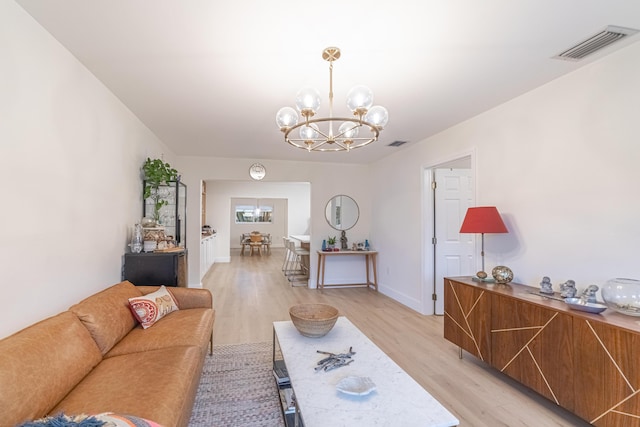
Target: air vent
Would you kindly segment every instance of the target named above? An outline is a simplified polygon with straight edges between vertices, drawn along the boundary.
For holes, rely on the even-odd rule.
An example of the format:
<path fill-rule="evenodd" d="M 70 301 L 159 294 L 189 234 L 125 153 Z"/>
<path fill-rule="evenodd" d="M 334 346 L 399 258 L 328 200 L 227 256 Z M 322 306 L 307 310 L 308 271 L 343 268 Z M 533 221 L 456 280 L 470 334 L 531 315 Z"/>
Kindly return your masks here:
<path fill-rule="evenodd" d="M 397 140 L 389 144 L 387 145 L 393 147 L 398 147 L 408 142 L 409 141 L 405 141 Z"/>
<path fill-rule="evenodd" d="M 626 37 L 636 33 L 640 30 L 614 26 L 608 26 L 602 31 L 594 35 L 574 46 L 553 57 L 553 58 L 571 61 L 577 61 L 581 60 L 587 56 L 596 52 Z"/>

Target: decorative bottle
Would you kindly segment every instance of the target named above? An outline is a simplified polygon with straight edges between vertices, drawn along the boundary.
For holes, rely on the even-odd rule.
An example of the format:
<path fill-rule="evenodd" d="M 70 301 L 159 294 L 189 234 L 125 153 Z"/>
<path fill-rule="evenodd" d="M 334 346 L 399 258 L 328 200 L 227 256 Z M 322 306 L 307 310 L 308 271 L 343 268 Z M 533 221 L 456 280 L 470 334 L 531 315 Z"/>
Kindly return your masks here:
<path fill-rule="evenodd" d="M 370 247 L 368 239 L 366 239 L 365 242 L 365 250 L 368 250 L 366 251 L 370 250 Z"/>
<path fill-rule="evenodd" d="M 130 248 L 133 253 L 140 253 L 143 248 L 143 239 L 142 226 L 139 224 L 135 224 L 131 240 Z"/>
<path fill-rule="evenodd" d="M 326 251 L 326 239 L 322 241 L 322 251 Z"/>

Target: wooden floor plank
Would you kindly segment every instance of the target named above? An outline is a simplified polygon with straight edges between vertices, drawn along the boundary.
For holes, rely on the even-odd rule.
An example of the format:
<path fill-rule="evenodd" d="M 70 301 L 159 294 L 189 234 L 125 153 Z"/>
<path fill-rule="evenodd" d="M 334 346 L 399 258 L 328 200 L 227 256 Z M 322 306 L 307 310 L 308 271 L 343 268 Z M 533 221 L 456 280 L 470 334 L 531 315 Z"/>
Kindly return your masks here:
<path fill-rule="evenodd" d="M 232 250 L 230 263 L 215 263 L 203 279 L 203 286 L 212 291 L 216 313 L 214 329 L 214 344 L 229 344 L 272 340 L 272 321 L 290 320 L 287 309 L 293 304 L 308 302 L 320 302 L 333 305 L 410 375 L 437 399 L 461 421 L 461 426 L 485 427 L 508 426 L 552 427 L 565 426 L 584 427 L 588 424 L 466 353 L 462 359 L 458 359 L 458 348 L 443 338 L 443 316 L 423 316 L 390 298 L 367 288 L 335 288 L 322 291 L 292 286 L 281 272 L 284 250 L 273 247 L 271 255 L 255 256 L 239 256 L 239 250 Z"/>

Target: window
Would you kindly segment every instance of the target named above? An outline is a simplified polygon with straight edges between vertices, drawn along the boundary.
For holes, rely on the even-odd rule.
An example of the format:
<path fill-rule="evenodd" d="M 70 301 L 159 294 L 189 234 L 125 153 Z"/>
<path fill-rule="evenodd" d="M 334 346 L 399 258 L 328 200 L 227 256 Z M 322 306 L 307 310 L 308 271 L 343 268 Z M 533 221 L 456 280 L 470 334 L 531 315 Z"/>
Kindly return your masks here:
<path fill-rule="evenodd" d="M 235 210 L 236 224 L 247 223 L 272 223 L 273 209 L 273 205 L 265 203 L 261 203 L 257 199 L 254 204 L 240 204 L 236 205 Z"/>

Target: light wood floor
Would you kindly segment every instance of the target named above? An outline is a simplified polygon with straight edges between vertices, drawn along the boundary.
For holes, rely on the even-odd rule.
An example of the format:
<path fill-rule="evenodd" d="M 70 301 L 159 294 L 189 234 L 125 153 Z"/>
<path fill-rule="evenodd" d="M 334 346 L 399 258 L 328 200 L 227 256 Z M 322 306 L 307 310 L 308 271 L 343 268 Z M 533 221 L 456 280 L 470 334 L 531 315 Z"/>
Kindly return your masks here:
<path fill-rule="evenodd" d="M 304 302 L 321 302 L 333 305 L 410 375 L 459 419 L 461 426 L 495 427 L 500 426 L 527 426 L 536 427 L 559 426 L 587 426 L 590 425 L 465 353 L 463 359 L 459 359 L 457 347 L 443 338 L 443 316 L 424 316 L 375 291 L 364 288 L 336 288 L 320 291 L 303 287 L 292 287 L 281 272 L 284 250 L 273 247 L 271 255 L 259 256 L 240 256 L 238 251 L 232 250 L 231 263 L 215 263 L 203 279 L 203 286 L 212 291 L 216 313 L 214 328 L 214 345 L 266 341 L 272 341 L 272 321 L 290 320 L 287 309 L 292 305 Z"/>

